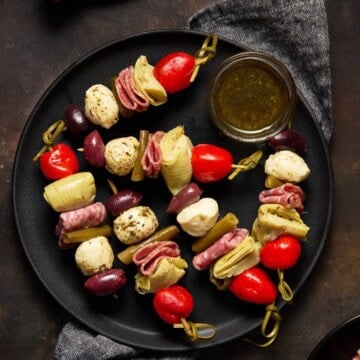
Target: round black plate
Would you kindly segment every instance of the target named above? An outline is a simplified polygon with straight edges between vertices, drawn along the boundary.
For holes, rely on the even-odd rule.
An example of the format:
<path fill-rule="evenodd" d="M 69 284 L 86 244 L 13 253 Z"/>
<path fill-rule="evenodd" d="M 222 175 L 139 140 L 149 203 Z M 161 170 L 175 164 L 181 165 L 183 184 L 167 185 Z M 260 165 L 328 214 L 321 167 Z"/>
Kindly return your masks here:
<path fill-rule="evenodd" d="M 134 291 L 133 282 L 135 267 L 129 266 L 125 269 L 129 279 L 127 287 L 121 290 L 118 297 L 94 298 L 82 289 L 84 278 L 74 264 L 74 250 L 61 251 L 58 247 L 54 232 L 57 216 L 45 202 L 42 197 L 43 188 L 47 183 L 32 158 L 41 146 L 41 135 L 55 120 L 61 119 L 68 102 L 83 106 L 85 90 L 95 83 L 109 84 L 109 79 L 133 62 L 143 53 L 153 65 L 162 56 L 172 51 L 184 51 L 195 53 L 205 39 L 205 34 L 188 31 L 158 31 L 136 35 L 109 43 L 82 58 L 65 71 L 50 87 L 39 101 L 26 125 L 18 147 L 13 174 L 13 204 L 19 235 L 28 258 L 36 273 L 53 297 L 72 315 L 93 330 L 116 340 L 133 346 L 161 350 L 174 351 L 208 347 L 242 336 L 260 325 L 265 308 L 240 302 L 229 293 L 216 290 L 209 282 L 207 273 L 195 271 L 191 266 L 191 239 L 183 235 L 178 238 L 183 254 L 190 266 L 181 283 L 193 293 L 196 305 L 190 320 L 198 322 L 209 322 L 216 326 L 218 334 L 212 339 L 191 344 L 181 330 L 175 330 L 157 318 L 152 307 L 152 295 L 141 296 Z M 224 59 L 244 49 L 238 45 L 220 38 L 216 57 L 202 68 L 194 84 L 187 90 L 171 96 L 166 104 L 150 110 L 131 119 L 124 119 L 110 130 L 102 131 L 105 142 L 112 138 L 133 134 L 137 137 L 139 128 L 154 130 L 169 130 L 180 124 L 184 124 L 186 132 L 194 143 L 212 143 L 228 148 L 233 154 L 235 159 L 240 159 L 250 154 L 254 149 L 237 143 L 221 136 L 209 120 L 205 103 L 206 86 L 211 75 Z M 289 283 L 296 292 L 311 272 L 322 250 L 327 234 L 332 204 L 332 172 L 326 144 L 309 110 L 302 100 L 298 102 L 292 126 L 305 135 L 309 143 L 309 151 L 305 158 L 312 171 L 311 177 L 301 185 L 307 194 L 306 211 L 302 218 L 311 228 L 308 240 L 304 243 L 302 257 L 296 268 L 287 272 L 286 277 Z M 264 167 L 260 166 L 254 170 L 235 179 L 202 186 L 205 196 L 213 197 L 219 201 L 221 216 L 230 211 L 238 216 L 241 226 L 250 229 L 259 205 L 257 198 L 259 192 L 264 189 Z M 176 222 L 174 218 L 166 215 L 165 210 L 171 195 L 161 179 L 148 180 L 136 185 L 124 177 L 114 179 L 119 189 L 129 187 L 142 191 L 144 195 L 142 203 L 151 206 L 159 217 L 160 226 Z M 107 172 L 90 170 L 96 175 L 97 200 L 105 200 L 111 193 L 106 181 Z M 81 146 L 81 140 L 65 136 L 61 140 L 69 143 L 76 148 Z M 121 244 L 115 239 L 111 239 L 115 254 L 122 249 Z M 82 169 L 87 170 L 86 164 L 82 164 Z"/>
<path fill-rule="evenodd" d="M 343 360 L 352 359 L 360 348 L 360 315 L 358 315 L 342 323 L 328 333 L 320 342 L 313 351 L 307 360 L 320 360 L 324 359 Z"/>

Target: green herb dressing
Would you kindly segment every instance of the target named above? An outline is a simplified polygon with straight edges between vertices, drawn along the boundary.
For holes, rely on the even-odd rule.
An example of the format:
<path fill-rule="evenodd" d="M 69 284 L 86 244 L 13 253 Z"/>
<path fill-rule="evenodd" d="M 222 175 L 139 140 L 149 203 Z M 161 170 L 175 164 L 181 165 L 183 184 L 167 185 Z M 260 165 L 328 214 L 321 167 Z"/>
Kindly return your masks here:
<path fill-rule="evenodd" d="M 227 70 L 225 70 L 219 79 L 214 92 L 214 106 L 217 113 L 221 119 L 236 128 L 248 131 L 254 131 L 262 129 L 276 122 L 285 112 L 289 102 L 289 95 L 286 87 L 278 77 L 270 66 L 259 66 L 248 60 L 233 66 Z"/>

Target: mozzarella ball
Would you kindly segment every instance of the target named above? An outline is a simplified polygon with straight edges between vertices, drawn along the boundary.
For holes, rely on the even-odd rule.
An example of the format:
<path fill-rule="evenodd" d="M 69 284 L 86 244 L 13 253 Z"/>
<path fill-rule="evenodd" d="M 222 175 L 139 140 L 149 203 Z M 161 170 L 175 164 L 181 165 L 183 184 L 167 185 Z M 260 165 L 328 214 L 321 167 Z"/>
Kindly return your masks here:
<path fill-rule="evenodd" d="M 90 276 L 97 273 L 107 270 L 111 269 L 113 267 L 114 257 L 113 251 L 107 238 L 103 236 L 99 236 L 86 241 L 81 243 L 76 250 L 75 255 L 75 260 L 76 264 L 85 276 Z"/>
<path fill-rule="evenodd" d="M 204 235 L 213 227 L 217 220 L 219 215 L 219 209 L 218 204 L 215 199 L 209 198 L 204 198 L 183 209 L 177 216 L 177 221 L 185 232 L 192 236 L 199 237 Z"/>
<path fill-rule="evenodd" d="M 123 243 L 128 245 L 137 243 L 153 234 L 156 230 L 158 226 L 158 222 L 157 218 L 155 214 L 149 207 L 145 206 L 137 206 L 129 209 L 120 214 L 114 221 L 114 232 L 117 238 Z"/>
<path fill-rule="evenodd" d="M 269 156 L 265 163 L 265 173 L 283 181 L 294 183 L 298 183 L 305 180 L 310 174 L 310 170 L 308 166 L 301 156 L 289 150 L 283 150 Z"/>
<path fill-rule="evenodd" d="M 123 176 L 129 174 L 132 170 L 134 166 L 136 160 L 139 143 L 135 137 L 129 136 L 131 137 L 125 137 L 114 139 L 108 142 L 105 147 L 105 158 L 106 164 L 105 166 L 108 171 L 114 174 L 119 176 Z"/>
<path fill-rule="evenodd" d="M 92 86 L 86 91 L 85 98 L 85 115 L 93 124 L 98 125 L 107 129 L 109 128 L 118 122 L 119 107 L 113 94 L 111 90 L 105 86 L 101 84 L 97 84 Z"/>

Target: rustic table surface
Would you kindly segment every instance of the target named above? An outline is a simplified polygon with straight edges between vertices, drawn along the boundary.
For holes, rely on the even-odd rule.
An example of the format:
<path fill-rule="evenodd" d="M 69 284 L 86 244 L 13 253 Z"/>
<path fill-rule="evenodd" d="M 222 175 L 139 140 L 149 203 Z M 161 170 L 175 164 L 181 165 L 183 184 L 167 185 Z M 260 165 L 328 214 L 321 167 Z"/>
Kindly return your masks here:
<path fill-rule="evenodd" d="M 182 0 L 160 1 L 152 0 L 94 1 L 78 0 L 70 12 L 50 11 L 41 0 L 14 1 L 1 1 L 0 22 L 1 43 L 0 60 L 0 114 L 1 118 L 0 139 L 0 251 L 1 255 L 0 270 L 1 277 L 0 304 L 0 359 L 52 359 L 59 332 L 70 317 L 47 292 L 34 273 L 25 256 L 16 231 L 11 204 L 11 180 L 13 161 L 21 132 L 34 106 L 46 89 L 59 74 L 83 54 L 110 40 L 139 32 L 160 29 L 179 29 L 184 27 L 189 16 L 202 7 L 215 2 L 207 0 Z M 306 359 L 319 340 L 338 324 L 360 312 L 359 297 L 359 242 L 360 164 L 359 150 L 360 126 L 359 118 L 360 76 L 359 60 L 360 56 L 360 2 L 356 0 L 327 0 L 327 8 L 330 37 L 330 47 L 335 133 L 330 148 L 335 181 L 333 219 L 324 250 L 313 272 L 297 296 L 294 305 L 286 307 L 280 336 L 270 348 L 260 349 L 238 340 L 200 353 L 200 359 L 288 359 Z"/>

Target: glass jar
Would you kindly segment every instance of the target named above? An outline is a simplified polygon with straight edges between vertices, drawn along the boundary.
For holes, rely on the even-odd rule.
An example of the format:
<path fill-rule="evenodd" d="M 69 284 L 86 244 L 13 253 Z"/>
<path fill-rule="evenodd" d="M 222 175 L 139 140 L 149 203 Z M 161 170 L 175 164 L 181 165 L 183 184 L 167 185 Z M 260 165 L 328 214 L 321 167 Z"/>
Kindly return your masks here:
<path fill-rule="evenodd" d="M 215 125 L 226 135 L 236 140 L 249 143 L 259 143 L 264 142 L 286 127 L 289 123 L 293 114 L 297 96 L 294 81 L 288 69 L 277 59 L 267 54 L 256 52 L 243 52 L 226 59 L 220 66 L 211 80 L 207 90 L 207 103 L 210 117 Z"/>

